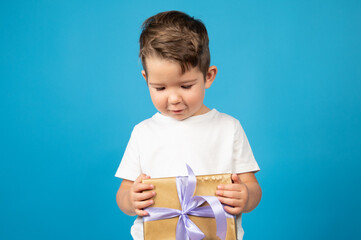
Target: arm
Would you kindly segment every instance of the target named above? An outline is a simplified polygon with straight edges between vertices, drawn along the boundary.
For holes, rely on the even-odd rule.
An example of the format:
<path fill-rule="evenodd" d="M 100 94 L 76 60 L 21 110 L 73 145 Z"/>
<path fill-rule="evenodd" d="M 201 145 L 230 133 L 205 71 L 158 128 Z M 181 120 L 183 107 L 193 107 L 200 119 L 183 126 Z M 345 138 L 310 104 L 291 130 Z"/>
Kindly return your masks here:
<path fill-rule="evenodd" d="M 119 207 L 125 214 L 132 216 L 136 215 L 145 216 L 149 214 L 143 209 L 150 206 L 154 202 L 152 198 L 155 196 L 155 192 L 151 191 L 145 192 L 142 191 L 151 190 L 155 187 L 153 185 L 141 183 L 143 179 L 149 179 L 150 177 L 144 174 L 140 174 L 134 182 L 129 180 L 124 179 L 121 184 L 116 195 L 116 200 Z"/>
<path fill-rule="evenodd" d="M 240 174 L 232 174 L 232 184 L 221 185 L 217 187 L 216 194 L 221 203 L 228 205 L 224 207 L 227 212 L 231 214 L 237 215 L 241 213 L 245 213 L 250 212 L 257 207 L 261 199 L 262 191 L 256 178 L 254 173 L 244 173 Z"/>

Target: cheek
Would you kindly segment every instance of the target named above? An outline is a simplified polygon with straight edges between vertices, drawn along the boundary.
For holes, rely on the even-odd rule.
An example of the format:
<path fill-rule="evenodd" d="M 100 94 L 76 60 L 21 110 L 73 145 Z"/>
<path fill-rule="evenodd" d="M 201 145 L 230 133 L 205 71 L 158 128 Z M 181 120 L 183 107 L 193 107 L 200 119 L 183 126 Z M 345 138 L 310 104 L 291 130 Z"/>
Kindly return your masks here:
<path fill-rule="evenodd" d="M 152 101 L 156 108 L 161 107 L 164 103 L 164 97 L 160 94 L 155 92 L 151 92 L 150 94 Z"/>
<path fill-rule="evenodd" d="M 201 105 L 203 103 L 204 95 L 204 91 L 200 90 L 202 89 L 197 89 L 197 91 L 195 91 L 191 92 L 188 96 L 188 103 L 194 105 Z"/>

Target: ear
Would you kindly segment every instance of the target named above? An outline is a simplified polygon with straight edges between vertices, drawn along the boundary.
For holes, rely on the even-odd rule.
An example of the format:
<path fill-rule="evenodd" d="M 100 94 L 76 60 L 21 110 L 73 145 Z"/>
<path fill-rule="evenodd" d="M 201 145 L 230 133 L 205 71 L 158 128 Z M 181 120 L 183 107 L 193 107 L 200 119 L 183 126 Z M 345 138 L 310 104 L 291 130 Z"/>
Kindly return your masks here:
<path fill-rule="evenodd" d="M 147 80 L 147 78 L 145 70 L 142 70 L 141 73 L 146 82 L 148 83 Z"/>
<path fill-rule="evenodd" d="M 210 66 L 206 75 L 205 83 L 205 87 L 206 89 L 210 88 L 210 87 L 215 79 L 215 78 L 217 74 L 218 70 L 216 66 Z"/>

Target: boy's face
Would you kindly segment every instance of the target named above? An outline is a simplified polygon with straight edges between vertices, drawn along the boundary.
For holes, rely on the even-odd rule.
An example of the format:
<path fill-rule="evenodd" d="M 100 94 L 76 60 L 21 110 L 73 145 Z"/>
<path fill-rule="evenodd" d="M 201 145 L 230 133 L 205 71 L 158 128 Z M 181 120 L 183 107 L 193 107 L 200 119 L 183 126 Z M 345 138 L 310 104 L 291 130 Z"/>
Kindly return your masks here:
<path fill-rule="evenodd" d="M 189 117 L 204 114 L 210 110 L 202 103 L 205 95 L 205 89 L 210 87 L 214 79 L 218 69 L 214 66 L 210 67 L 205 80 L 203 74 L 198 67 L 190 69 L 183 74 L 178 63 L 173 62 L 156 57 L 150 57 L 146 59 L 147 69 L 147 77 L 143 69 L 142 74 L 147 81 L 152 101 L 157 110 L 162 114 L 178 120 L 183 120 Z"/>

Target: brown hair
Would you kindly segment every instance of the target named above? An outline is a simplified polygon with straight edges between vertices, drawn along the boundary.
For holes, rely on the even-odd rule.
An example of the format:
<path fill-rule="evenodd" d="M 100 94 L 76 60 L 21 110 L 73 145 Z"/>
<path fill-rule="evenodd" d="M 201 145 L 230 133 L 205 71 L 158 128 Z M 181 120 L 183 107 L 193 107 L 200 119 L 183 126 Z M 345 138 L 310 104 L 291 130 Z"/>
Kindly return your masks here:
<path fill-rule="evenodd" d="M 160 57 L 164 59 L 177 62 L 181 67 L 183 73 L 193 67 L 198 67 L 205 77 L 208 71 L 210 63 L 209 41 L 207 31 L 205 26 L 201 21 L 190 16 L 182 12 L 176 11 L 169 11 L 159 13 L 147 19 L 142 25 L 142 32 L 139 39 L 140 47 L 140 51 L 139 56 L 141 59 L 143 67 L 147 75 L 146 64 L 146 58 L 151 56 Z"/>

